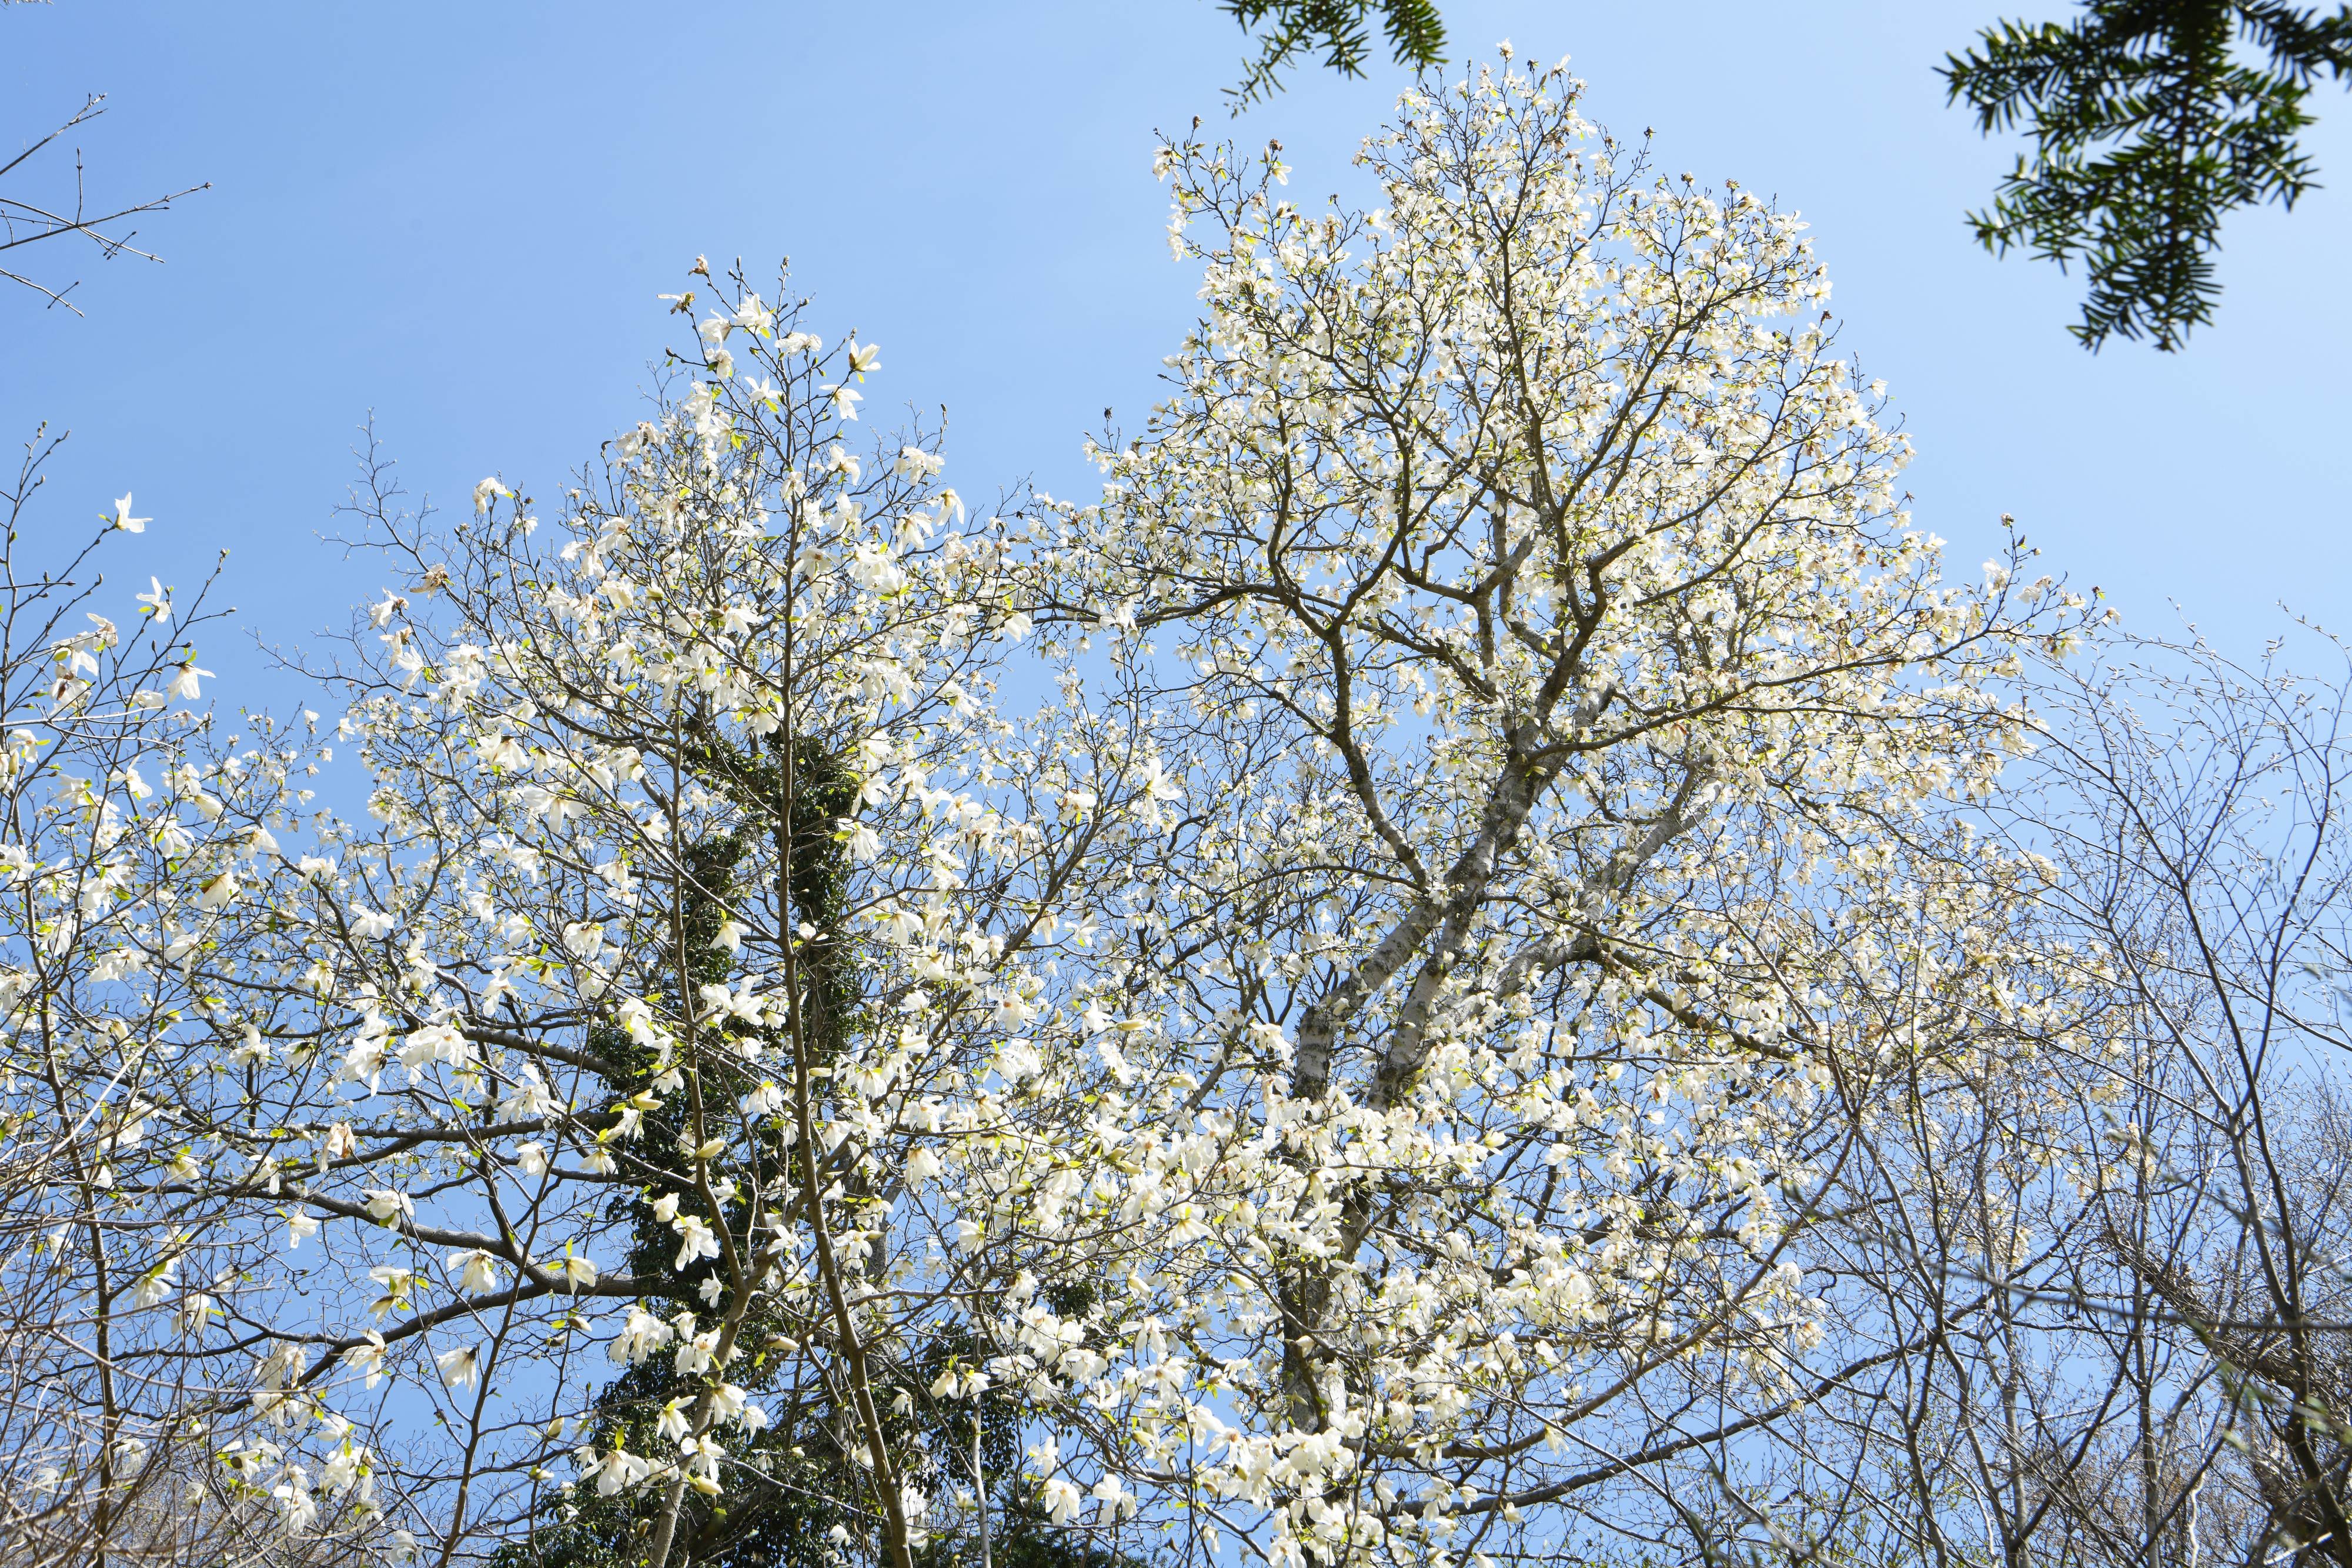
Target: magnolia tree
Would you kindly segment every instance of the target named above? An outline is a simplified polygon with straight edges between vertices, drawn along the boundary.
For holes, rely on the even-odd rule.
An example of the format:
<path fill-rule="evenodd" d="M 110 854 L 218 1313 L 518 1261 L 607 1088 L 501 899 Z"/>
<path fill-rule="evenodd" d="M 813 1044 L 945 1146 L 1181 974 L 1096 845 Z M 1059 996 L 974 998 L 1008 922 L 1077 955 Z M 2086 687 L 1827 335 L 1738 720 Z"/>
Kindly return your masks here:
<path fill-rule="evenodd" d="M 2028 641 L 2070 636 L 2083 607 L 2048 581 L 1954 586 L 1893 495 L 1905 447 L 1825 332 L 1825 278 L 1790 220 L 1744 193 L 1664 180 L 1578 117 L 1571 80 L 1506 67 L 1414 96 L 1363 154 L 1382 206 L 1309 217 L 1284 201 L 1279 160 L 1171 143 L 1177 251 L 1204 266 L 1206 312 L 1145 435 L 1096 447 L 1108 483 L 1094 506 L 1011 495 L 981 517 L 941 484 L 938 432 L 867 445 L 852 426 L 879 356 L 699 267 L 676 309 L 709 308 L 654 412 L 554 500 L 485 480 L 453 528 L 404 512 L 381 463 L 359 503 L 393 576 L 325 679 L 348 708 L 333 738 L 176 752 L 136 817 L 157 869 L 124 888 L 120 988 L 157 1087 L 85 1085 L 29 1122 L 102 1170 L 72 1189 L 105 1219 L 132 1297 L 88 1309 L 116 1335 L 91 1356 L 217 1456 L 212 1480 L 244 1525 L 371 1552 L 563 1563 L 1178 1556 L 1418 1562 L 1562 1550 L 1600 1500 L 1655 1489 L 1857 1375 L 1820 1353 L 1829 1314 L 1800 1238 L 1880 1102 L 2011 1003 L 1985 923 L 2008 873 L 1945 828 L 1938 803 L 1988 792 L 2022 718 L 1992 694 Z M 299 774 L 341 746 L 368 770 L 367 821 L 309 816 Z M 134 1057 L 83 1026 L 89 1071 Z"/>
<path fill-rule="evenodd" d="M 1011 1095 L 1042 1060 L 1024 1037 L 1059 945 L 1088 938 L 1052 914 L 1066 883 L 1164 810 L 1133 727 L 1097 722 L 1040 765 L 1033 727 L 996 716 L 992 672 L 1024 630 L 1003 574 L 1019 536 L 1003 518 L 969 519 L 929 440 L 865 455 L 845 440 L 874 347 L 825 347 L 739 285 L 702 328 L 695 377 L 543 526 L 531 501 L 486 479 L 471 517 L 446 534 L 399 512 L 380 465 L 365 503 L 401 580 L 354 632 L 354 661 L 324 674 L 352 698 L 342 727 L 370 773 L 369 827 L 320 824 L 314 852 L 254 866 L 237 905 L 259 951 L 216 986 L 236 998 L 236 1073 L 208 1109 L 219 1158 L 155 1185 L 236 1203 L 280 1257 L 218 1308 L 249 1360 L 243 1380 L 277 1434 L 233 1452 L 299 1532 L 333 1524 L 315 1444 L 364 1454 L 404 1531 L 446 1556 L 485 1554 L 529 1530 L 533 1561 L 707 1560 L 740 1548 L 861 1541 L 903 1562 L 940 1511 L 958 1468 L 1013 1467 L 1003 1414 L 992 1437 L 935 1396 L 984 1359 L 1004 1285 L 966 1242 L 985 1228 L 942 1159 L 974 1145 L 1032 1162 L 1073 1146 L 1085 1111 L 1049 1094 Z M 436 1441 L 395 1440 L 430 1419 Z"/>
<path fill-rule="evenodd" d="M 1988 791 L 2020 717 L 1991 695 L 2029 639 L 2069 636 L 2086 611 L 2047 580 L 2015 587 L 2016 550 L 1976 588 L 1942 582 L 1936 542 L 1910 528 L 1894 491 L 1906 448 L 1825 334 L 1825 277 L 1790 220 L 1744 192 L 1652 178 L 1638 154 L 1582 123 L 1566 77 L 1506 68 L 1406 101 L 1361 156 L 1386 204 L 1370 214 L 1294 208 L 1278 159 L 1171 143 L 1176 248 L 1203 263 L 1207 315 L 1171 368 L 1172 396 L 1140 438 L 1098 448 L 1109 482 L 1099 506 L 1068 508 L 1026 577 L 1049 634 L 1099 639 L 1183 775 L 1185 814 L 1112 891 L 1119 938 L 1090 971 L 1166 1083 L 1130 1095 L 1174 1113 L 1102 1137 L 1087 1211 L 1135 1260 L 1102 1274 L 1083 1333 L 1129 1353 L 1087 1401 L 1086 1461 L 1181 1531 L 1274 1558 L 1549 1553 L 1646 1489 L 1675 1517 L 1675 1462 L 1707 1460 L 1859 1370 L 1809 1356 L 1826 1324 L 1797 1240 L 1878 1097 L 1902 1092 L 1901 1064 L 1953 1051 L 2002 998 L 2001 957 L 1974 934 L 2001 880 L 1937 827 L 1937 802 Z M 1060 1214 L 1029 1243 L 1038 1259 L 1102 1247 Z"/>

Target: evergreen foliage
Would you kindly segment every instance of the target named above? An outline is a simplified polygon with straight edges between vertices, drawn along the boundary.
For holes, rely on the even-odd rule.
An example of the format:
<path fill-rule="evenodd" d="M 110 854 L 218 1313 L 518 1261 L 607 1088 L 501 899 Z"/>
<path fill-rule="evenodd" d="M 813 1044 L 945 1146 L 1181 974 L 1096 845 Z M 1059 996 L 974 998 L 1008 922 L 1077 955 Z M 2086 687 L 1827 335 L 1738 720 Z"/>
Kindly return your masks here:
<path fill-rule="evenodd" d="M 2312 120 L 2303 101 L 2323 71 L 2341 78 L 2352 66 L 2352 6 L 2329 15 L 2279 0 L 2093 0 L 2071 24 L 2005 22 L 1983 31 L 1979 48 L 1948 58 L 1943 71 L 1952 101 L 1967 101 L 1987 134 L 2023 126 L 2034 144 L 2002 181 L 1991 207 L 1969 215 L 1979 241 L 1999 255 L 2019 246 L 2045 259 L 2083 262 L 2089 287 L 2074 337 L 2095 352 L 2112 335 L 2150 338 L 2158 350 L 2177 350 L 2192 328 L 2210 322 L 2220 293 L 2212 261 L 2222 217 L 2236 208 L 2273 200 L 2287 207 L 2314 187 L 2315 170 L 2296 139 Z"/>
<path fill-rule="evenodd" d="M 2273 201 L 2287 208 L 2316 186 L 2316 169 L 2297 139 L 2313 120 L 2304 102 L 2321 75 L 2342 79 L 2352 68 L 2352 5 L 2335 10 L 2283 0 L 2089 0 L 2071 22 L 2000 21 L 1940 68 L 1950 101 L 1967 103 L 1986 135 L 2023 128 L 2033 144 L 2001 181 L 1990 207 L 1968 214 L 1977 240 L 1999 256 L 2017 246 L 2064 267 L 2080 262 L 2089 285 L 2074 337 L 2095 352 L 2112 336 L 2149 340 L 2159 350 L 2177 350 L 2195 327 L 2210 323 L 2221 291 L 2214 263 L 2222 219 L 2235 209 Z M 1445 32 L 1434 0 L 1221 0 L 1223 9 L 1255 35 L 1259 52 L 1230 95 L 1235 114 L 1277 91 L 1300 56 L 1320 49 L 1329 68 L 1360 78 L 1370 55 L 1375 16 L 1398 64 L 1426 68 L 1442 63 Z"/>
<path fill-rule="evenodd" d="M 1230 89 L 1235 113 L 1283 87 L 1282 74 L 1302 53 L 1322 49 L 1326 65 L 1349 77 L 1360 77 L 1371 48 L 1370 26 L 1376 13 L 1396 64 L 1424 68 L 1442 64 L 1445 35 L 1434 0 L 1223 0 L 1223 9 L 1244 28 L 1257 30 L 1258 53 L 1239 87 Z"/>
<path fill-rule="evenodd" d="M 727 981 L 735 964 L 716 936 L 763 862 L 782 881 L 793 916 L 818 932 L 801 947 L 805 1022 L 812 1058 L 828 1065 L 866 1022 L 850 947 L 838 936 L 848 864 L 835 825 L 856 810 L 857 779 L 817 737 L 804 736 L 789 762 L 704 733 L 698 747 L 702 781 L 740 808 L 737 831 L 707 836 L 686 849 L 680 934 L 667 965 L 689 989 Z M 704 1568 L 836 1568 L 835 1528 L 863 1534 L 874 1525 L 855 1416 L 836 1388 L 783 1384 L 792 1360 L 772 1354 L 793 1325 L 771 1301 L 751 1307 L 742 1343 L 756 1348 L 730 1374 L 769 1410 L 774 1424 L 754 1433 L 726 1431 L 731 1473 L 723 1499 L 686 1494 L 672 1561 Z M 977 1336 L 944 1337 L 900 1371 L 884 1399 L 903 1394 L 912 1408 L 885 1413 L 899 1466 L 938 1486 L 969 1481 L 977 1462 L 998 1523 L 988 1553 L 992 1568 L 1136 1568 L 1130 1558 L 1097 1550 L 1050 1524 L 1021 1468 L 1019 1403 L 1002 1392 L 950 1404 L 932 1400 L 928 1385 L 950 1365 L 985 1354 Z M 500 1555 L 509 1568 L 634 1568 L 665 1504 L 659 1489 L 636 1489 L 607 1498 L 578 1488 L 550 1501 L 548 1524 Z M 675 1236 L 630 1189 L 614 1196 L 610 1217 L 633 1230 L 626 1270 L 635 1278 L 671 1281 L 663 1297 L 641 1303 L 666 1317 L 682 1310 L 713 1313 L 728 1305 L 723 1272 L 715 1258 L 674 1269 Z M 592 1443 L 652 1454 L 666 1447 L 657 1427 L 665 1405 L 694 1398 L 702 1382 L 658 1354 L 629 1367 L 598 1396 Z M 645 1117 L 644 1151 L 681 1186 L 692 1183 L 691 1162 L 681 1154 L 690 1101 L 675 1095 Z M 592 1035 L 598 1055 L 635 1068 L 606 1084 L 617 1100 L 645 1090 L 658 1068 L 654 1053 L 634 1046 L 622 1030 L 604 1025 Z M 981 1563 L 977 1531 L 936 1536 L 920 1560 L 926 1568 Z M 705 1062 L 702 1092 L 731 1099 L 757 1086 L 739 1068 Z M 795 1192 L 813 1190 L 796 1149 L 770 1147 Z M 790 1051 L 779 1030 L 729 1021 L 730 1034 L 761 1036 L 768 1051 Z M 1064 1287 L 1050 1292 L 1058 1312 L 1084 1312 L 1076 1292 Z M 728 1207 L 730 1226 L 740 1231 L 748 1218 L 749 1192 Z M 772 1170 L 737 1172 L 740 1180 L 774 1179 Z"/>

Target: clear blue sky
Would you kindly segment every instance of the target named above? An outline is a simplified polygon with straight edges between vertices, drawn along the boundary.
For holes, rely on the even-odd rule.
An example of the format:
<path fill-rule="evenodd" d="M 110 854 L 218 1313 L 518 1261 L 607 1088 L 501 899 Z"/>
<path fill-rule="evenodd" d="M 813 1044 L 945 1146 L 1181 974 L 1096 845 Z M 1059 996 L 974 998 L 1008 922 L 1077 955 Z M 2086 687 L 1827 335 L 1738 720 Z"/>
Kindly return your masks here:
<path fill-rule="evenodd" d="M 666 329 L 655 301 L 699 252 L 766 269 L 786 253 L 828 339 L 855 328 L 887 350 L 867 419 L 909 403 L 949 406 L 950 477 L 970 495 L 1020 476 L 1074 497 L 1092 482 L 1076 444 L 1108 404 L 1137 424 L 1192 308 L 1196 279 L 1167 257 L 1151 131 L 1222 117 L 1244 40 L 1206 0 L 1096 0 L 1084 4 L 167 4 L 64 0 L 0 10 L 1 137 L 19 144 L 101 90 L 110 112 L 80 136 L 100 197 L 212 180 L 215 188 L 144 226 L 168 265 L 19 251 L 48 276 L 81 277 L 82 319 L 0 293 L 0 428 L 15 439 L 44 417 L 76 432 L 43 516 L 77 529 L 126 488 L 155 522 L 117 569 L 190 582 L 215 549 L 230 547 L 232 597 L 271 641 L 300 640 L 377 584 L 314 540 L 350 477 L 352 427 L 372 410 L 411 487 L 456 503 L 488 471 L 545 489 L 627 420 Z M 1804 213 L 1835 278 L 1846 346 L 1888 382 L 1916 441 L 1916 510 L 1972 576 L 2004 510 L 2079 584 L 2099 584 L 2143 628 L 2171 626 L 2175 599 L 2224 646 L 2251 653 L 2279 625 L 2279 599 L 2328 624 L 2348 620 L 2344 366 L 2352 357 L 2343 256 L 2352 253 L 2352 99 L 2323 89 L 2312 146 L 2332 183 L 2294 213 L 2240 215 L 2227 228 L 2221 320 L 2175 357 L 2121 342 L 2093 359 L 2066 337 L 2077 284 L 2046 265 L 1986 258 L 1960 222 L 2011 156 L 1944 106 L 1933 67 L 1999 3 L 1445 4 L 1456 57 L 1509 38 L 1528 57 L 1572 56 L 1592 115 L 1622 133 L 1654 127 L 1663 168 L 1739 180 Z M 1252 144 L 1280 136 L 1303 190 L 1343 190 L 1353 143 L 1383 117 L 1403 78 L 1388 68 L 1354 83 L 1313 69 L 1233 129 Z M 229 674 L 251 662 L 216 644 L 203 662 Z M 2054 17 L 2066 0 L 2007 0 Z"/>

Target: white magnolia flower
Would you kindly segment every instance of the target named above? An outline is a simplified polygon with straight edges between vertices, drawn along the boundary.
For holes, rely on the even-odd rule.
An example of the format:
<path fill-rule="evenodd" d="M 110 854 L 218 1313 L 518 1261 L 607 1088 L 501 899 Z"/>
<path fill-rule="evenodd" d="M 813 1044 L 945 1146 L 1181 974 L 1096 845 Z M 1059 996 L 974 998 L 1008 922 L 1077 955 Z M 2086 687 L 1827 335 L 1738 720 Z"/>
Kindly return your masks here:
<path fill-rule="evenodd" d="M 439 1354 L 435 1360 L 444 1385 L 453 1388 L 473 1388 L 479 1383 L 480 1372 L 476 1351 L 472 1349 L 458 1349 Z"/>
<path fill-rule="evenodd" d="M 341 1355 L 342 1364 L 352 1370 L 364 1374 L 366 1387 L 373 1390 L 384 1375 L 384 1364 L 387 1348 L 385 1340 L 380 1332 L 369 1330 L 362 1343 L 345 1349 Z"/>
<path fill-rule="evenodd" d="M 646 1479 L 651 1471 L 651 1466 L 645 1460 L 616 1447 L 602 1457 L 593 1471 L 596 1477 L 596 1491 L 600 1496 L 610 1497 Z"/>
<path fill-rule="evenodd" d="M 287 1468 L 287 1479 L 271 1489 L 271 1494 L 280 1506 L 280 1526 L 289 1537 L 298 1537 L 309 1531 L 319 1519 L 319 1504 L 310 1487 L 307 1469 L 298 1465 Z"/>
<path fill-rule="evenodd" d="M 618 1364 L 633 1366 L 671 1342 L 676 1333 L 673 1325 L 633 1305 L 628 1311 L 622 1332 L 608 1349 L 609 1358 Z"/>
<path fill-rule="evenodd" d="M 167 1260 L 143 1276 L 132 1294 L 131 1303 L 134 1308 L 146 1309 L 159 1305 L 169 1297 L 176 1287 L 171 1278 L 172 1261 Z"/>
<path fill-rule="evenodd" d="M 687 1270 L 697 1259 L 719 1257 L 719 1249 L 715 1232 L 703 1220 L 692 1216 L 681 1216 L 672 1226 L 680 1238 L 680 1246 L 673 1266 L 679 1270 Z"/>
<path fill-rule="evenodd" d="M 413 1218 L 415 1211 L 414 1201 L 407 1194 L 395 1189 L 372 1189 L 363 1193 L 366 1211 L 376 1221 L 388 1224 Z"/>
<path fill-rule="evenodd" d="M 1089 1494 L 1097 1503 L 1097 1523 L 1108 1523 L 1134 1517 L 1138 1509 L 1138 1500 L 1134 1494 L 1126 1490 L 1117 1475 L 1107 1474 L 1100 1478 Z"/>
<path fill-rule="evenodd" d="M 362 1445 L 352 1445 L 347 1437 L 341 1445 L 329 1458 L 320 1479 L 330 1493 L 338 1497 L 355 1490 L 362 1508 L 371 1503 L 373 1495 L 372 1456 L 370 1448 Z"/>
<path fill-rule="evenodd" d="M 483 1292 L 495 1290 L 499 1282 L 498 1261 L 494 1255 L 482 1249 L 469 1249 L 451 1253 L 446 1263 L 448 1269 L 458 1275 L 458 1289 L 469 1292 Z"/>
<path fill-rule="evenodd" d="M 697 1375 L 710 1369 L 715 1361 L 719 1334 L 715 1329 L 689 1337 L 681 1336 L 681 1341 L 673 1359 L 674 1369 L 679 1375 Z"/>

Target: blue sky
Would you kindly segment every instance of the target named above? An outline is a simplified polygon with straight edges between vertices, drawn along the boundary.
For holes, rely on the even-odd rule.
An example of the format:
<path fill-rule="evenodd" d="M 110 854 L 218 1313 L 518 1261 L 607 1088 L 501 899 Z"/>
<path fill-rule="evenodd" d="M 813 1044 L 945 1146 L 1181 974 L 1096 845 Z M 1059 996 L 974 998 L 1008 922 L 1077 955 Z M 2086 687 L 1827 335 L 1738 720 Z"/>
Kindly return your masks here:
<path fill-rule="evenodd" d="M 0 428 L 17 439 L 43 418 L 73 430 L 39 525 L 76 531 L 126 488 L 155 521 L 110 570 L 191 582 L 217 549 L 231 549 L 229 595 L 268 641 L 299 642 L 378 583 L 317 539 L 351 476 L 353 428 L 371 410 L 410 487 L 454 502 L 491 470 L 544 492 L 626 421 L 668 330 L 656 303 L 699 252 L 767 271 L 785 254 L 821 331 L 884 346 L 866 418 L 948 405 L 950 476 L 969 496 L 1023 476 L 1069 497 L 1091 485 L 1077 441 L 1109 405 L 1138 424 L 1192 308 L 1195 278 L 1167 257 L 1163 193 L 1149 173 L 1154 128 L 1221 123 L 1244 39 L 1206 0 L 1099 0 L 1090 5 L 175 5 L 64 0 L 0 10 L 0 80 L 16 145 L 104 90 L 110 112 L 80 133 L 99 197 L 215 184 L 142 228 L 167 265 L 20 251 L 47 278 L 80 277 L 81 319 L 0 293 Z M 2173 357 L 2125 342 L 2088 357 L 2067 336 L 2077 285 L 2049 266 L 1985 257 L 1961 225 L 2011 156 L 1944 106 L 1933 67 L 1995 13 L 1981 4 L 1449 4 L 1453 53 L 1572 57 L 1591 115 L 1622 134 L 1654 126 L 1660 167 L 1741 182 L 1803 212 L 1835 279 L 1846 347 L 1888 382 L 1921 454 L 1908 478 L 1919 521 L 1952 540 L 1956 568 L 1973 576 L 2001 512 L 2014 513 L 2053 569 L 2105 590 L 2141 628 L 2174 628 L 2173 600 L 2227 649 L 2251 654 L 2283 624 L 2278 600 L 2328 625 L 2346 618 L 2347 542 L 2341 377 L 2352 333 L 2341 277 L 2352 216 L 2341 189 L 2229 224 L 2221 320 Z M 1404 81 L 1386 68 L 1355 83 L 1316 70 L 1231 128 L 1252 145 L 1279 136 L 1304 191 L 1347 190 L 1347 157 Z M 2352 185 L 2352 100 L 2323 89 L 2310 147 L 2339 187 Z M 231 701 L 283 699 L 247 653 L 205 647 Z"/>

